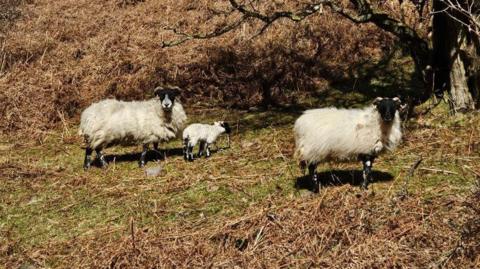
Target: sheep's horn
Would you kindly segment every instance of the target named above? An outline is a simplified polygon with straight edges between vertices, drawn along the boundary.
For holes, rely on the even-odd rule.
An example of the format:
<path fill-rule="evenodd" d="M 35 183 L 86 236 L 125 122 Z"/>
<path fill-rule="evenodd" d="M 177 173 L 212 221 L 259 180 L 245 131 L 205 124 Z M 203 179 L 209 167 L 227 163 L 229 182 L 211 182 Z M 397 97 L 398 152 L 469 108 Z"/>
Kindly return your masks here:
<path fill-rule="evenodd" d="M 164 91 L 164 88 L 160 86 L 159 86 L 155 88 L 154 91 L 154 95 L 158 95 L 163 89 Z"/>
<path fill-rule="evenodd" d="M 374 105 L 376 105 L 382 100 L 384 99 L 381 97 L 377 97 L 373 102 Z"/>

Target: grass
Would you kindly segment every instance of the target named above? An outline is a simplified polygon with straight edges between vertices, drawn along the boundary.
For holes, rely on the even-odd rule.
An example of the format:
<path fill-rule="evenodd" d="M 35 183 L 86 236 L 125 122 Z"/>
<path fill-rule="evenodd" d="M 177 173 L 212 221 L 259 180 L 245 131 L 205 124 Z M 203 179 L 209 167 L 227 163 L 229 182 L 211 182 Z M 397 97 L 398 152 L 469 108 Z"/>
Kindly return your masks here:
<path fill-rule="evenodd" d="M 296 115 L 280 112 L 233 113 L 229 111 L 218 111 L 214 113 L 197 111 L 192 121 L 209 122 L 225 114 L 229 121 L 235 123 L 231 148 L 218 151 L 209 159 L 200 159 L 188 164 L 177 154 L 181 142 L 175 141 L 166 145 L 170 153 L 166 160 L 148 162 L 147 167 L 162 165 L 162 176 L 148 178 L 129 154 L 139 152 L 137 147 L 108 149 L 106 153 L 120 160 L 111 163 L 107 169 L 93 168 L 87 171 L 82 170 L 83 152 L 80 139 L 75 136 L 75 125 L 54 132 L 40 145 L 25 145 L 4 139 L 1 144 L 0 216 L 1 247 L 0 258 L 6 267 L 32 264 L 42 267 L 69 267 L 65 259 L 93 243 L 92 249 L 104 249 L 93 242 L 121 242 L 129 235 L 132 223 L 138 231 L 149 231 L 151 238 L 163 238 L 167 230 L 187 226 L 186 230 L 193 233 L 218 226 L 269 208 L 284 208 L 281 210 L 296 210 L 288 204 L 317 202 L 325 208 L 335 207 L 335 196 L 365 195 L 358 187 L 351 183 L 356 173 L 348 171 L 361 169 L 359 163 L 331 163 L 320 166 L 318 171 L 328 177 L 332 169 L 341 182 L 328 187 L 319 195 L 312 195 L 308 190 L 294 188 L 301 173 L 292 155 L 294 148 L 291 128 Z M 455 118 L 444 116 L 446 107 L 440 106 L 428 115 L 408 123 L 404 143 L 396 152 L 382 156 L 374 166 L 378 181 L 372 184 L 367 196 L 374 209 L 384 213 L 384 208 L 377 205 L 399 198 L 407 186 L 408 194 L 423 201 L 448 201 L 450 196 L 465 199 L 471 193 L 480 169 L 478 136 L 479 116 L 475 115 Z M 424 159 L 405 186 L 406 176 L 411 166 L 420 156 Z M 91 257 L 87 267 L 93 267 L 96 259 Z M 292 260 L 305 258 L 300 254 Z M 85 245 L 76 245 L 77 241 Z"/>

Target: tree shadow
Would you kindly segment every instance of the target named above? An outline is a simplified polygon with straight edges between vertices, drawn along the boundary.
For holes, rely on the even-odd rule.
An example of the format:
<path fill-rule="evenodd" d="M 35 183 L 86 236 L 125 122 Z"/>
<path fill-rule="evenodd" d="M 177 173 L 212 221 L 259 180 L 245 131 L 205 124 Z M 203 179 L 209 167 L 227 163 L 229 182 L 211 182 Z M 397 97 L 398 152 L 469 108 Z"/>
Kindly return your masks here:
<path fill-rule="evenodd" d="M 360 186 L 363 180 L 363 174 L 362 170 L 330 170 L 317 173 L 317 175 L 323 187 L 330 186 L 339 186 L 347 184 L 354 186 Z M 307 176 L 302 176 L 296 179 L 295 186 L 296 189 L 306 189 L 314 192 L 314 182 L 312 181 L 310 176 L 306 175 Z M 372 179 L 370 183 L 390 181 L 394 179 L 393 175 L 387 172 L 377 171 L 372 171 Z"/>
<path fill-rule="evenodd" d="M 400 47 L 395 47 L 383 56 L 378 62 L 374 63 L 367 61 L 354 65 L 347 72 L 340 77 L 327 77 L 330 87 L 339 92 L 325 91 L 316 93 L 315 97 L 329 104 L 345 107 L 354 107 L 367 102 L 379 96 L 386 97 L 392 97 L 399 96 L 404 102 L 408 98 L 418 98 L 424 93 L 418 90 L 424 88 L 423 82 L 419 80 L 419 76 L 416 75 L 414 70 L 413 61 L 406 57 Z M 356 93 L 362 96 L 346 98 L 345 94 Z"/>
<path fill-rule="evenodd" d="M 362 62 L 353 64 L 346 70 L 333 69 L 328 64 L 328 59 L 322 52 L 310 57 L 294 50 L 289 50 L 278 44 L 269 49 L 256 52 L 252 55 L 252 51 L 235 51 L 230 48 L 216 47 L 209 50 L 210 57 L 197 65 L 208 66 L 208 75 L 213 77 L 209 87 L 205 87 L 203 80 L 192 82 L 190 96 L 204 95 L 211 92 L 208 96 L 223 101 L 219 106 L 224 105 L 233 112 L 226 116 L 226 120 L 239 122 L 239 132 L 261 129 L 274 126 L 285 126 L 293 123 L 303 111 L 311 108 L 332 106 L 339 107 L 362 107 L 378 96 L 390 97 L 398 96 L 405 100 L 406 96 L 415 95 L 420 87 L 412 73 L 414 65 L 403 53 L 398 47 L 387 51 L 379 61 L 366 60 Z M 315 83 L 320 80 L 326 81 L 326 84 L 319 85 Z M 258 65 L 251 64 L 258 61 Z"/>

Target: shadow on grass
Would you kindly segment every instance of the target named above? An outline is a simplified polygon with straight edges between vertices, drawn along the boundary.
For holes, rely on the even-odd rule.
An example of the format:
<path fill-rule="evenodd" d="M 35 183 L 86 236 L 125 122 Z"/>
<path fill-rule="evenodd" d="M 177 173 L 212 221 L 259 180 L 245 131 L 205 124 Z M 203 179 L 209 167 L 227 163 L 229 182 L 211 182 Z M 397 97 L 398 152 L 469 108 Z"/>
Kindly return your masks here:
<path fill-rule="evenodd" d="M 179 157 L 179 156 L 183 158 L 183 148 L 169 148 L 166 151 L 162 150 L 151 150 L 147 151 L 146 160 L 145 158 L 146 164 L 149 162 L 161 161 L 165 161 L 165 157 L 168 158 L 175 157 Z M 140 161 L 141 152 L 136 153 L 112 154 L 104 155 L 105 159 L 108 164 L 115 162 L 115 163 L 136 162 Z M 211 150 L 211 154 L 214 155 L 219 152 L 230 149 L 227 147 L 220 147 L 216 148 L 214 146 Z M 91 166 L 97 167 L 101 167 L 100 161 L 96 157 Z M 193 151 L 195 155 L 195 159 L 199 159 L 198 155 L 197 157 L 198 150 Z M 200 157 L 205 159 L 205 156 Z"/>
<path fill-rule="evenodd" d="M 319 179 L 323 187 L 330 186 L 338 186 L 342 185 L 349 184 L 353 186 L 360 186 L 363 180 L 362 171 L 360 170 L 330 170 L 317 173 Z M 306 189 L 312 191 L 314 190 L 314 184 L 310 176 L 306 175 L 296 179 L 295 186 L 296 189 Z M 389 181 L 393 180 L 393 175 L 389 173 L 380 171 L 372 171 L 372 179 L 370 183 Z"/>
<path fill-rule="evenodd" d="M 136 153 L 114 154 L 105 155 L 106 162 L 110 164 L 110 163 L 137 162 L 140 160 L 141 152 Z M 154 161 L 164 161 L 165 159 L 164 150 L 154 151 L 156 150 L 148 150 L 146 157 L 146 163 Z M 183 148 L 171 148 L 166 150 L 166 157 L 183 156 Z M 95 158 L 94 163 L 93 161 L 92 166 L 101 167 L 99 160 Z"/>

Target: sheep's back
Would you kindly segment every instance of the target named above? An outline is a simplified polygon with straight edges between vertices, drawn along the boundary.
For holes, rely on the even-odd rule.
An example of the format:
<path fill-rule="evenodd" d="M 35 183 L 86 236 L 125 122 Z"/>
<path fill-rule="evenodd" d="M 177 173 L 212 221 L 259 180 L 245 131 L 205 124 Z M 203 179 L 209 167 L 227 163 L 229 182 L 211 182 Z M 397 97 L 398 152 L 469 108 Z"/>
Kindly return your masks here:
<path fill-rule="evenodd" d="M 195 124 L 191 124 L 184 129 L 182 137 L 183 137 L 183 139 L 189 138 L 187 139 L 202 140 L 206 140 L 209 135 L 209 128 L 210 126 L 206 124 L 194 123 Z"/>
<path fill-rule="evenodd" d="M 308 110 L 296 121 L 294 129 L 296 144 L 296 156 L 311 162 L 319 162 L 325 159 L 347 159 L 352 158 L 361 153 L 367 154 L 371 151 L 380 134 L 378 126 L 378 113 L 374 111 L 370 107 L 363 109 L 346 109 L 328 108 Z"/>
<path fill-rule="evenodd" d="M 124 106 L 123 102 L 113 99 L 107 99 L 92 104 L 83 111 L 81 115 L 79 131 L 80 135 L 88 136 L 92 136 L 97 130 L 101 128 L 113 113 L 117 111 L 122 110 Z"/>
<path fill-rule="evenodd" d="M 132 145 L 141 143 L 145 144 L 153 142 L 166 141 L 176 136 L 176 132 L 165 123 L 159 102 L 154 99 L 146 101 L 138 101 L 126 102 L 114 100 L 105 100 L 94 104 L 87 108 L 82 114 L 80 129 L 80 133 L 84 136 L 87 143 L 93 148 L 104 147 L 115 144 Z"/>

